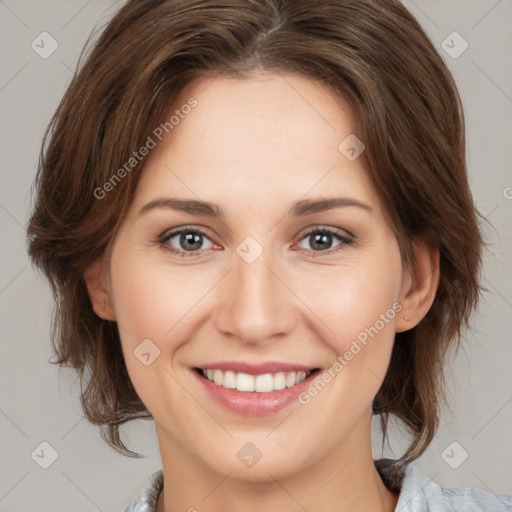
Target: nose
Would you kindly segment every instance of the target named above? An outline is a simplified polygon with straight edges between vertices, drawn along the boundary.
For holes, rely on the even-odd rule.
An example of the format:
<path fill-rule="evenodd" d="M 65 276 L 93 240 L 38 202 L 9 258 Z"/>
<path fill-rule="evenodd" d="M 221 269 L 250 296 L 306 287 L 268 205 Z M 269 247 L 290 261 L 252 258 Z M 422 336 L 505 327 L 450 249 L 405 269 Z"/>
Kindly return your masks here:
<path fill-rule="evenodd" d="M 216 328 L 226 336 L 233 336 L 247 344 L 259 344 L 273 342 L 289 334 L 294 329 L 299 313 L 297 306 L 298 298 L 288 286 L 286 275 L 281 266 L 276 264 L 269 251 L 264 250 L 256 260 L 249 263 L 234 253 L 234 266 L 224 281 L 220 294 L 220 298 L 215 317 Z"/>

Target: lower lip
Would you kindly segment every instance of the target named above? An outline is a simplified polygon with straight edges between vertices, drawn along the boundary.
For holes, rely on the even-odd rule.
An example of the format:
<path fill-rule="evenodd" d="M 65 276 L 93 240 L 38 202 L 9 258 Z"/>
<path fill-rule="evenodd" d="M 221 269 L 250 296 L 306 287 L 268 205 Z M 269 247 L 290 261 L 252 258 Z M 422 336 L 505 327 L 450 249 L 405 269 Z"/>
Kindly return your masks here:
<path fill-rule="evenodd" d="M 298 395 L 303 392 L 310 386 L 311 382 L 317 375 L 318 371 L 312 373 L 302 382 L 291 387 L 264 393 L 258 392 L 243 392 L 218 385 L 199 374 L 196 370 L 192 370 L 193 373 L 207 392 L 220 404 L 226 408 L 236 413 L 253 416 L 266 415 L 278 412 L 298 400 Z"/>

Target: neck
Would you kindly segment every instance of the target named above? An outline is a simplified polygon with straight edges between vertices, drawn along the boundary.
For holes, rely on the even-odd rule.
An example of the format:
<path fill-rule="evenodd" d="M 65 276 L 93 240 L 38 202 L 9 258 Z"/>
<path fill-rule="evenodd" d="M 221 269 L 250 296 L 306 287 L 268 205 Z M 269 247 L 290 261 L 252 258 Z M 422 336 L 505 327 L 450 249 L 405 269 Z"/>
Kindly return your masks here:
<path fill-rule="evenodd" d="M 366 429 L 356 428 L 344 444 L 310 467 L 283 477 L 266 472 L 267 477 L 262 480 L 252 481 L 231 478 L 229 473 L 223 474 L 214 471 L 188 452 L 161 428 L 156 426 L 164 473 L 164 487 L 159 499 L 157 512 L 174 512 L 179 510 L 207 512 L 258 512 L 262 510 L 279 510 L 283 512 L 295 512 L 299 509 L 310 510 L 317 512 L 361 512 L 371 510 L 377 512 L 394 512 L 399 497 L 385 487 L 375 467 L 371 449 L 371 430 L 369 421 Z"/>

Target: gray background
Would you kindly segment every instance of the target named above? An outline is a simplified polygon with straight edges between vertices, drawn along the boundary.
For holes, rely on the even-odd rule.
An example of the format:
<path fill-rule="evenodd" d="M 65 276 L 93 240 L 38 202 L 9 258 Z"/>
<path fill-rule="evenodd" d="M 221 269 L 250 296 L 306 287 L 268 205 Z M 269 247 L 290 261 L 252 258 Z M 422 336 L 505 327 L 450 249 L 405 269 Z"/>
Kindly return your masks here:
<path fill-rule="evenodd" d="M 1 270 L 0 277 L 1 350 L 0 361 L 0 511 L 121 511 L 148 475 L 161 467 L 153 423 L 140 421 L 124 428 L 124 438 L 132 448 L 148 455 L 142 460 L 133 460 L 117 454 L 102 441 L 97 428 L 83 419 L 78 399 L 78 384 L 73 373 L 50 364 L 49 322 L 52 302 L 47 283 L 30 268 L 25 250 L 24 227 L 28 219 L 30 187 L 34 177 L 42 134 L 69 81 L 80 51 L 90 31 L 99 24 L 103 25 L 122 3 L 103 0 L 0 0 L 0 164 L 1 180 L 0 203 Z M 512 233 L 512 62 L 512 0 L 404 0 L 405 5 L 419 19 L 455 76 L 465 106 L 470 176 L 478 207 L 495 227 L 486 229 L 490 250 L 486 256 L 485 284 L 491 292 L 485 293 L 479 314 L 474 317 L 474 332 L 467 335 L 451 372 L 449 393 L 454 411 L 444 413 L 442 426 L 427 452 L 415 464 L 440 485 L 470 485 L 499 492 L 512 492 L 512 411 L 511 360 L 512 274 L 511 269 Z M 43 60 L 30 45 L 45 30 L 60 45 L 52 55 Z M 58 459 L 46 470 L 35 463 L 49 456 L 30 457 L 44 440 L 58 452 Z M 456 31 L 469 43 L 469 48 L 455 59 L 442 50 L 443 41 L 459 53 L 462 41 L 449 35 Z M 384 456 L 399 456 L 406 444 L 393 432 L 390 446 L 385 449 Z M 375 456 L 382 456 L 376 439 Z"/>

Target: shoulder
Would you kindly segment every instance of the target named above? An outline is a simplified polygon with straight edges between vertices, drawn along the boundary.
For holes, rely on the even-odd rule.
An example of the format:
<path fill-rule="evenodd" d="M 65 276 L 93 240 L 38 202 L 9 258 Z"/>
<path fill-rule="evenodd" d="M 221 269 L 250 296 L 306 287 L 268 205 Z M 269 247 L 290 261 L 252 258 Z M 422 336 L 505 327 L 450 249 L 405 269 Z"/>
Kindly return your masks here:
<path fill-rule="evenodd" d="M 158 498 L 163 486 L 163 470 L 158 470 L 147 479 L 130 502 L 124 512 L 155 512 Z"/>
<path fill-rule="evenodd" d="M 416 467 L 411 465 L 403 466 L 396 464 L 388 459 L 382 459 L 376 462 L 376 466 L 384 482 L 388 487 L 399 493 L 399 499 L 396 507 L 397 511 L 406 512 L 512 512 L 512 495 L 495 493 L 477 488 L 471 487 L 441 487 L 425 475 Z"/>

